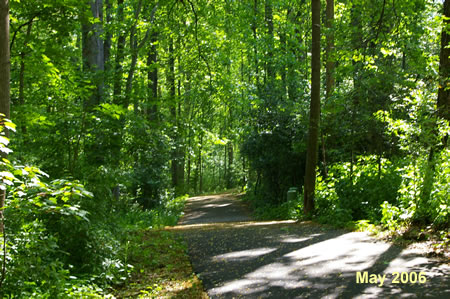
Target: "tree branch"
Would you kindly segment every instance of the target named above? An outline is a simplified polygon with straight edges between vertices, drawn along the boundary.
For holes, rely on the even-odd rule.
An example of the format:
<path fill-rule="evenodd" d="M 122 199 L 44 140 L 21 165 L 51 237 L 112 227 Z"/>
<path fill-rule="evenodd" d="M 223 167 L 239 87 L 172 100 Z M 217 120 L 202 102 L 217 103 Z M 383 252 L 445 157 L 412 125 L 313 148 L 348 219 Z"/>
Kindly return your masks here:
<path fill-rule="evenodd" d="M 17 34 L 23 27 L 27 26 L 35 21 L 33 20 L 40 15 L 40 13 L 36 13 L 38 14 L 33 15 L 30 20 L 18 26 L 19 27 L 15 30 L 14 31 L 13 35 L 11 39 L 10 48 L 10 52 L 12 52 L 12 50 Z"/>
<path fill-rule="evenodd" d="M 199 56 L 204 62 L 205 63 L 208 70 L 209 76 L 209 84 L 212 91 L 212 74 L 210 66 L 207 60 L 204 56 L 202 52 L 201 53 L 200 43 L 198 39 L 198 16 L 194 6 L 191 0 L 187 0 L 191 7 L 192 12 L 194 13 L 195 21 L 195 39 L 197 44 L 198 54 Z"/>

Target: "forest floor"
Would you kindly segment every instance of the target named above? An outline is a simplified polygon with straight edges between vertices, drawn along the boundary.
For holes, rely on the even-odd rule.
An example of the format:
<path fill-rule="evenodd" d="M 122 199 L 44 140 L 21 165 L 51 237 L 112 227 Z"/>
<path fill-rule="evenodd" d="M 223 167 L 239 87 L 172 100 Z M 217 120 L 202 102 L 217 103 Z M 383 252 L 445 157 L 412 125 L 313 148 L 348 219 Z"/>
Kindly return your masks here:
<path fill-rule="evenodd" d="M 363 232 L 353 232 L 326 227 L 310 222 L 280 221 L 253 221 L 247 208 L 231 194 L 221 194 L 188 198 L 184 216 L 177 226 L 165 229 L 181 234 L 188 244 L 188 252 L 194 271 L 201 280 L 210 298 L 392 298 L 403 297 L 418 298 L 450 298 L 450 266 L 447 260 L 426 257 L 421 251 L 402 247 L 376 239 Z"/>
<path fill-rule="evenodd" d="M 115 287 L 114 294 L 116 298 L 184 298 L 207 299 L 208 295 L 205 293 L 201 282 L 193 272 L 192 267 L 186 252 L 185 243 L 178 237 L 172 233 L 162 229 L 156 230 L 144 230 L 135 232 L 129 235 L 129 246 L 127 249 L 127 262 L 134 267 L 130 279 L 124 283 Z"/>

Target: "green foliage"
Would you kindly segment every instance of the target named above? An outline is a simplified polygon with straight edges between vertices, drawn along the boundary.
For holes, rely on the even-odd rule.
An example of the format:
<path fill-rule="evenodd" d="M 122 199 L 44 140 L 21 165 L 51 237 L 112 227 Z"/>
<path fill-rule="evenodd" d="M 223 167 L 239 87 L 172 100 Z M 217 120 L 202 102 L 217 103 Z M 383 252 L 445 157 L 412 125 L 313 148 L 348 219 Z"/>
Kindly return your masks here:
<path fill-rule="evenodd" d="M 378 177 L 377 164 L 369 157 L 364 157 L 355 165 L 353 185 L 349 184 L 349 171 L 348 164 L 330 166 L 329 177 L 325 180 L 321 177 L 317 178 L 316 189 L 316 213 L 320 222 L 335 224 L 342 226 L 353 220 L 363 220 L 382 224 L 386 229 L 394 231 L 409 224 L 420 216 L 417 209 L 417 204 L 420 199 L 420 194 L 425 173 L 421 173 L 419 168 L 413 164 L 406 164 L 410 161 L 400 160 L 394 163 L 384 161 L 382 171 L 382 178 Z M 448 203 L 449 193 L 448 189 L 449 181 L 448 170 L 445 161 L 441 159 L 435 171 L 435 181 L 433 188 L 431 203 L 427 208 L 427 212 L 431 217 L 433 225 L 437 228 L 448 226 Z M 448 150 L 443 150 L 438 158 L 448 160 Z"/>
<path fill-rule="evenodd" d="M 393 203 L 397 202 L 397 192 L 400 182 L 400 177 L 392 163 L 384 159 L 380 159 L 370 157 L 361 157 L 353 167 L 353 172 L 350 171 L 350 163 L 335 164 L 329 168 L 328 179 L 318 178 L 316 184 L 316 192 L 317 214 L 321 222 L 330 223 L 334 223 L 342 226 L 353 220 L 357 220 L 368 219 L 373 222 L 379 222 L 382 214 L 381 203 L 385 201 Z"/>
<path fill-rule="evenodd" d="M 402 214 L 399 208 L 390 204 L 386 201 L 381 205 L 382 209 L 382 217 L 381 222 L 388 230 L 395 231 L 399 228 L 400 228 L 401 224 L 399 222 L 400 218 Z"/>
<path fill-rule="evenodd" d="M 157 228 L 162 228 L 166 226 L 171 226 L 176 225 L 180 216 L 182 215 L 184 207 L 185 200 L 190 196 L 185 195 L 171 200 L 165 200 L 164 204 L 150 211 L 152 222 L 152 227 Z"/>
<path fill-rule="evenodd" d="M 127 114 L 123 135 L 124 144 L 121 153 L 122 157 L 121 161 L 124 167 L 120 177 L 120 181 L 140 205 L 147 209 L 153 208 L 164 203 L 164 199 L 163 195 L 169 187 L 169 179 L 168 181 L 169 168 L 167 164 L 169 159 L 169 141 L 168 137 L 164 131 L 159 132 L 153 127 L 142 117 L 133 113 Z"/>
<path fill-rule="evenodd" d="M 273 131 L 268 130 L 260 133 L 256 132 L 249 136 L 242 146 L 241 152 L 249 161 L 250 166 L 256 173 L 256 180 L 253 181 L 253 192 L 256 192 L 262 200 L 272 204 L 282 202 L 289 187 L 298 185 L 300 183 L 303 171 L 302 166 L 304 162 L 303 158 L 304 152 L 299 153 L 294 146 L 295 139 L 298 139 L 297 133 L 293 126 L 292 118 L 285 116 L 280 116 L 279 120 L 283 125 L 274 129 Z"/>
<path fill-rule="evenodd" d="M 354 223 L 354 228 L 359 231 L 367 231 L 373 233 L 377 233 L 378 231 L 377 227 L 368 220 L 359 220 L 355 222 Z"/>
<path fill-rule="evenodd" d="M 297 219 L 301 219 L 303 214 L 303 201 L 298 198 L 297 200 L 285 201 L 281 203 L 276 204 L 268 202 L 261 201 L 259 197 L 253 195 L 253 197 L 250 192 L 246 194 L 244 200 L 249 202 L 252 209 L 253 215 L 256 219 L 261 220 L 276 220 Z"/>
<path fill-rule="evenodd" d="M 0 151 L 10 157 L 0 161 L 0 187 L 8 192 L 6 209 L 8 276 L 4 286 L 11 296 L 38 297 L 65 294 L 77 297 L 100 296 L 107 285 L 126 281 L 131 270 L 126 260 L 126 234 L 139 230 L 175 224 L 185 201 L 172 195 L 226 190 L 239 184 L 247 191 L 259 219 L 301 218 L 303 197 L 286 203 L 286 193 L 290 187 L 302 187 L 304 176 L 310 84 L 310 1 L 266 0 L 270 8 L 254 1 L 193 1 L 188 5 L 182 1 L 160 1 L 156 7 L 145 1 L 124 1 L 122 8 L 111 0 L 103 21 L 94 17 L 85 2 L 72 0 L 44 1 L 11 1 L 11 114 L 21 134 L 12 135 L 13 143 L 1 131 Z M 387 1 L 359 1 L 337 2 L 334 27 L 324 31 L 335 35 L 334 53 L 323 58 L 336 62 L 336 87 L 332 94 L 322 94 L 318 177 L 316 181 L 316 219 L 341 226 L 353 221 L 362 228 L 370 222 L 392 229 L 414 222 L 442 229 L 449 226 L 450 191 L 448 138 L 450 131 L 448 122 L 440 118 L 435 103 L 439 79 L 440 1 Z M 106 54 L 104 71 L 91 70 L 86 64 L 95 52 Z M 92 35 L 81 22 L 101 28 L 102 43 L 85 43 Z M 106 50 L 90 49 L 91 44 L 103 44 Z M 14 131 L 10 121 L 2 121 L 3 125 Z M 25 287 L 14 290 L 15 283 Z"/>
<path fill-rule="evenodd" d="M 170 200 L 169 194 L 162 204 L 153 210 L 145 211 L 140 207 L 129 202 L 116 203 L 118 210 L 111 215 L 110 223 L 92 216 L 99 215 L 98 206 L 90 203 L 99 200 L 80 183 L 74 180 L 59 179 L 48 182 L 48 175 L 36 167 L 15 165 L 3 158 L 1 165 L 1 188 L 7 192 L 6 205 L 4 210 L 6 229 L 4 237 L 6 237 L 6 275 L 2 287 L 2 294 L 11 297 L 29 297 L 38 298 L 75 297 L 104 298 L 106 294 L 106 287 L 114 284 L 123 283 L 129 276 L 133 268 L 126 263 L 126 255 L 122 254 L 123 235 L 141 229 L 175 224 L 183 211 L 185 197 Z M 2 151 L 9 152 L 7 140 L 5 136 L 1 140 Z M 3 250 L 1 250 L 0 259 L 3 259 Z"/>
<path fill-rule="evenodd" d="M 121 283 L 128 278 L 133 269 L 127 262 L 123 252 L 122 244 L 126 243 L 122 236 L 137 230 L 176 224 L 184 206 L 185 197 L 166 201 L 165 205 L 149 211 L 144 211 L 137 205 L 130 205 L 128 209 L 110 219 L 114 226 L 89 222 L 89 213 L 80 209 L 76 202 L 82 201 L 84 196 L 92 195 L 83 189 L 82 185 L 68 181 L 58 180 L 49 184 L 43 182 L 38 175 L 42 173 L 37 168 L 16 168 L 16 172 L 22 175 L 16 175 L 16 186 L 8 187 L 8 197 L 5 215 L 7 226 L 7 275 L 3 285 L 4 294 L 12 296 L 57 297 L 63 294 L 74 296 L 99 296 L 105 292 L 97 286 L 105 286 Z M 90 280 L 86 280 L 86 274 L 89 274 Z M 25 169 L 27 174 L 23 175 Z"/>
<path fill-rule="evenodd" d="M 450 149 L 447 148 L 442 151 L 437 159 L 436 165 L 434 182 L 433 187 L 431 193 L 431 198 L 430 200 L 431 204 L 428 208 L 431 210 L 431 214 L 432 224 L 436 226 L 444 229 L 450 225 Z"/>

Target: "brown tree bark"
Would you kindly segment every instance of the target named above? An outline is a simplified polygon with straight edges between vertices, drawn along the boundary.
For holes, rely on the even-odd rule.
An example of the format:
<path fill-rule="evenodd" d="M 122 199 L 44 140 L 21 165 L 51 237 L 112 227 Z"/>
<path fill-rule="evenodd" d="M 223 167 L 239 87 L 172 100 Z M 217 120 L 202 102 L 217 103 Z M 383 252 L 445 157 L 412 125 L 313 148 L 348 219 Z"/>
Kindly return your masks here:
<path fill-rule="evenodd" d="M 448 32 L 450 29 L 450 5 L 450 0 L 445 0 L 443 7 L 443 13 L 444 17 L 441 35 L 441 44 L 440 59 L 439 74 L 440 72 L 437 106 L 437 112 L 439 117 L 449 120 L 450 106 L 450 83 L 449 79 L 450 73 L 450 49 L 448 49 L 450 41 L 450 36 Z M 439 151 L 444 147 L 448 146 L 448 136 L 445 136 L 442 141 L 443 143 L 442 147 L 438 147 L 436 144 L 432 144 L 429 151 L 426 171 L 425 173 L 423 185 L 421 192 L 422 195 L 417 206 L 416 214 L 419 214 L 417 218 L 431 220 L 428 207 L 430 202 L 432 189 L 433 188 L 436 164 L 435 154 L 440 152 Z M 438 134 L 437 122 L 434 125 L 434 134 Z"/>
<path fill-rule="evenodd" d="M 153 24 L 155 14 L 158 7 L 158 2 L 154 7 L 151 13 L 150 20 L 150 25 L 146 32 L 144 38 L 138 43 L 137 31 L 137 25 L 142 7 L 142 0 L 140 0 L 135 10 L 135 22 L 131 28 L 130 33 L 131 63 L 127 78 L 126 85 L 126 89 L 124 99 L 124 106 L 128 107 L 133 85 L 133 80 L 136 67 L 138 59 L 139 51 L 148 41 L 152 32 L 154 31 Z M 135 112 L 137 112 L 137 104 L 135 101 Z"/>
<path fill-rule="evenodd" d="M 333 55 L 335 45 L 334 44 L 334 31 L 333 27 L 334 21 L 334 0 L 327 0 L 326 7 L 326 26 L 328 30 L 327 38 L 326 53 L 326 97 L 328 100 L 334 91 L 335 85 L 335 63 Z"/>
<path fill-rule="evenodd" d="M 175 62 L 174 43 L 173 39 L 170 39 L 169 44 L 169 58 L 168 65 L 167 80 L 169 92 L 169 109 L 172 120 L 174 127 L 176 127 L 177 121 L 177 116 L 176 109 L 177 111 L 176 98 L 175 71 Z M 179 185 L 178 177 L 179 179 L 178 162 L 178 153 L 177 146 L 178 148 L 177 140 L 178 142 L 177 133 L 178 128 L 174 128 L 172 139 L 175 144 L 171 152 L 171 171 L 172 185 L 176 190 Z"/>
<path fill-rule="evenodd" d="M 112 34 L 110 26 L 111 26 L 112 20 L 112 5 L 111 0 L 105 0 L 105 7 L 106 19 L 107 29 L 105 37 L 104 46 L 104 52 L 103 56 L 104 62 L 104 67 L 105 73 L 109 73 L 111 65 L 110 61 L 112 42 Z"/>
<path fill-rule="evenodd" d="M 326 26 L 328 30 L 327 38 L 326 53 L 326 101 L 328 101 L 334 91 L 335 87 L 335 63 L 333 55 L 334 51 L 334 30 L 333 26 L 334 22 L 334 0 L 327 0 L 326 5 Z M 324 177 L 328 177 L 326 158 L 326 147 L 325 143 L 326 139 L 326 133 L 324 128 L 322 128 L 321 136 L 322 150 L 322 155 L 323 169 Z"/>
<path fill-rule="evenodd" d="M 265 18 L 267 30 L 267 36 L 268 42 L 267 46 L 268 48 L 266 54 L 267 57 L 266 66 L 267 79 L 269 88 L 273 88 L 274 78 L 275 80 L 275 74 L 273 61 L 274 41 L 274 34 L 273 15 L 273 11 L 272 4 L 271 0 L 265 0 Z"/>
<path fill-rule="evenodd" d="M 24 43 L 24 49 L 21 51 L 20 56 L 21 60 L 20 64 L 19 83 L 19 104 L 22 105 L 25 103 L 24 88 L 25 90 L 25 64 L 26 48 L 28 44 L 29 39 L 31 35 L 32 26 L 33 24 L 33 20 L 31 20 L 27 26 L 27 30 Z"/>
<path fill-rule="evenodd" d="M 125 36 L 121 29 L 117 41 L 117 50 L 115 58 L 114 73 L 113 86 L 113 90 L 114 102 L 117 104 L 122 104 L 122 97 L 121 99 L 122 91 L 122 83 L 123 69 L 122 64 L 124 57 Z M 124 19 L 124 11 L 123 7 L 124 3 L 124 0 L 118 0 L 117 3 L 118 7 L 117 14 L 118 23 L 122 24 Z"/>
<path fill-rule="evenodd" d="M 129 68 L 126 84 L 126 87 L 124 99 L 124 106 L 127 108 L 129 105 L 129 101 L 131 93 L 134 74 L 137 62 L 138 56 L 138 45 L 136 33 L 137 25 L 142 7 L 142 0 L 139 0 L 135 9 L 134 22 L 130 30 L 130 38 L 131 60 L 130 70 Z"/>
<path fill-rule="evenodd" d="M 9 0 L 0 0 L 0 113 L 5 115 L 6 119 L 10 117 L 10 70 L 9 25 Z M 6 194 L 5 190 L 0 189 L 0 232 L 3 238 L 3 246 L 5 249 L 4 220 L 3 208 L 5 205 L 5 200 Z M 5 277 L 6 269 L 6 252 L 3 253 L 4 258 L 2 264 L 0 283 L 0 291 L 1 289 L 1 285 Z M 5 133 L 8 137 L 8 132 L 6 129 Z M 3 159 L 6 155 L 2 152 Z"/>
<path fill-rule="evenodd" d="M 176 141 L 177 147 L 177 171 L 178 193 L 182 195 L 185 191 L 185 155 L 186 149 L 184 137 L 184 132 L 185 128 L 182 105 L 181 101 L 183 98 L 181 92 L 181 80 L 178 80 L 177 107 L 178 105 L 177 114 L 177 119 L 176 123 L 177 129 Z M 181 64 L 180 59 L 178 56 L 178 64 Z"/>
<path fill-rule="evenodd" d="M 154 32 L 151 39 L 151 48 L 148 54 L 147 64 L 148 70 L 148 87 L 150 96 L 149 97 L 149 108 L 147 108 L 147 113 L 148 119 L 154 121 L 158 121 L 159 118 L 158 113 L 158 105 L 159 107 L 158 98 L 158 69 L 156 65 L 157 61 L 157 52 L 156 43 L 158 39 L 158 33 Z"/>
<path fill-rule="evenodd" d="M 353 170 L 355 163 L 355 156 L 357 156 L 357 152 L 355 150 L 355 144 L 356 136 L 355 136 L 357 124 L 357 112 L 359 108 L 360 104 L 360 94 L 363 89 L 360 78 L 361 76 L 362 63 L 354 60 L 352 61 L 353 67 L 353 89 L 352 104 L 350 110 L 351 125 L 350 140 L 350 164 L 349 179 L 353 185 Z M 352 29 L 352 36 L 351 40 L 353 50 L 361 51 L 364 45 L 363 46 L 362 24 L 361 19 L 362 3 L 355 3 L 351 9 L 350 15 L 351 19 Z"/>
<path fill-rule="evenodd" d="M 233 171 L 234 155 L 233 142 L 231 139 L 227 144 L 226 146 L 227 150 L 227 154 L 228 164 L 227 169 L 226 184 L 226 188 L 229 189 L 233 187 Z M 227 129 L 228 133 L 231 133 L 233 129 L 233 111 L 232 104 L 230 104 L 229 110 L 229 114 L 227 124 Z"/>
<path fill-rule="evenodd" d="M 299 49 L 300 45 L 304 42 L 302 41 L 300 29 L 301 25 L 299 21 L 300 14 L 305 4 L 305 0 L 301 0 L 299 6 L 297 10 L 292 9 L 288 14 L 288 19 L 291 23 L 295 25 L 294 34 L 289 37 L 287 47 L 290 52 L 292 57 L 289 61 L 287 67 L 288 68 L 287 75 L 288 84 L 287 85 L 287 90 L 289 102 L 294 103 L 298 98 L 298 83 L 299 77 L 296 73 L 299 68 L 301 61 L 305 60 L 304 56 Z"/>
<path fill-rule="evenodd" d="M 198 160 L 199 160 L 198 164 L 199 170 L 199 193 L 203 192 L 203 161 L 202 157 L 203 145 L 203 133 L 201 133 L 200 137 L 199 156 Z"/>
<path fill-rule="evenodd" d="M 438 115 L 446 120 L 450 121 L 450 79 L 449 81 L 450 73 L 450 48 L 448 48 L 450 41 L 450 0 L 445 0 L 443 7 L 443 15 L 446 17 L 443 21 L 443 26 L 441 36 L 440 66 L 439 68 L 440 74 L 439 86 L 437 103 Z"/>
<path fill-rule="evenodd" d="M 90 10 L 87 12 L 82 13 L 81 21 L 82 23 L 82 45 L 83 67 L 84 71 L 92 74 L 93 82 L 96 88 L 90 99 L 85 102 L 85 107 L 88 111 L 100 103 L 103 92 L 103 88 L 104 84 L 103 80 L 104 62 L 104 43 L 101 36 L 102 34 L 103 10 L 103 4 L 102 0 L 85 0 Z M 93 23 L 90 21 L 90 17 L 99 20 Z"/>
<path fill-rule="evenodd" d="M 253 34 L 253 39 L 254 45 L 253 49 L 254 55 L 255 73 L 256 85 L 259 89 L 259 62 L 258 54 L 257 39 L 258 41 L 257 30 L 258 10 L 258 0 L 254 0 L 253 11 L 253 21 L 251 25 L 251 27 Z"/>
<path fill-rule="evenodd" d="M 19 95 L 18 104 L 21 105 L 25 104 L 25 66 L 26 68 L 25 61 L 27 47 L 31 34 L 32 27 L 34 19 L 31 19 L 27 26 L 27 29 L 24 44 L 24 49 L 21 51 L 20 56 L 20 62 L 19 83 Z M 21 132 L 25 136 L 27 132 L 27 128 L 25 122 L 21 123 L 20 122 Z"/>
<path fill-rule="evenodd" d="M 312 0 L 312 46 L 311 69 L 311 101 L 310 106 L 309 129 L 307 152 L 307 157 L 305 173 L 304 192 L 304 214 L 310 216 L 314 209 L 314 199 L 316 175 L 316 170 L 318 151 L 318 139 L 320 115 L 320 70 L 321 66 L 320 59 L 320 54 L 321 50 L 320 45 L 320 0 Z"/>

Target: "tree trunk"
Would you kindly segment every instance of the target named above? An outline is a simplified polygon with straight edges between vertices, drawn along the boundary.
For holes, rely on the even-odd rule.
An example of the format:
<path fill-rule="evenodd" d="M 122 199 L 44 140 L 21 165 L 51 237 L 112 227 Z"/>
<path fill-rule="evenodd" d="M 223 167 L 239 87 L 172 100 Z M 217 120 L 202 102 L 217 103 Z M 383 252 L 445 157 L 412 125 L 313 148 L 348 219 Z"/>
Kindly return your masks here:
<path fill-rule="evenodd" d="M 177 173 L 178 191 L 179 195 L 184 193 L 184 183 L 185 177 L 184 173 L 185 163 L 185 149 L 184 130 L 184 126 L 181 101 L 181 83 L 179 79 L 178 84 L 178 105 L 177 120 L 176 124 L 178 129 L 176 137 L 177 149 Z"/>
<path fill-rule="evenodd" d="M 122 64 L 124 57 L 125 36 L 120 29 L 118 34 L 116 54 L 113 69 L 113 103 L 117 105 L 123 105 L 122 90 L 122 83 L 123 69 Z M 112 140 L 112 156 L 115 161 L 112 163 L 119 163 L 120 157 L 120 153 L 122 141 L 122 133 L 120 130 L 117 134 L 113 135 Z M 120 24 L 124 23 L 124 0 L 117 0 L 117 19 Z M 116 203 L 120 198 L 120 194 L 121 192 L 119 183 L 112 188 L 112 195 Z M 124 119 L 120 119 L 119 121 L 122 127 L 124 124 Z M 107 59 L 106 54 L 105 55 L 105 59 Z M 107 0 L 108 2 L 111 0 Z"/>
<path fill-rule="evenodd" d="M 10 118 L 10 51 L 9 44 L 10 46 L 9 37 L 9 0 L 0 0 L 0 113 L 4 115 L 6 118 Z M 6 241 L 6 237 L 4 233 L 4 218 L 3 209 L 5 205 L 5 201 L 6 193 L 4 189 L 0 189 L 0 234 L 2 235 L 4 251 L 6 249 L 5 245 Z M 5 277 L 6 269 L 6 252 L 3 252 L 3 257 L 0 282 L 0 295 L 3 295 L 1 291 L 1 286 Z M 8 131 L 4 127 L 5 135 L 8 136 Z M 2 153 L 0 157 L 5 158 L 6 154 Z"/>
<path fill-rule="evenodd" d="M 448 48 L 450 40 L 450 34 L 446 31 L 450 30 L 450 0 L 445 0 L 443 7 L 443 14 L 446 19 L 443 20 L 443 24 L 441 36 L 440 67 L 439 65 L 440 76 L 437 103 L 437 108 L 438 116 L 443 118 L 449 121 L 450 115 L 450 90 L 447 90 L 450 86 L 449 78 L 450 74 L 450 49 Z M 430 220 L 429 209 L 428 209 L 431 197 L 431 193 L 433 188 L 436 164 L 435 154 L 440 150 L 434 143 L 430 147 L 423 185 L 421 196 L 417 209 L 418 218 Z M 445 136 L 443 141 L 443 147 L 447 147 L 448 136 Z M 435 134 L 437 134 L 437 125 L 435 122 L 434 127 Z"/>
<path fill-rule="evenodd" d="M 325 138 L 324 137 L 323 130 L 321 135 L 322 151 L 322 156 L 323 168 L 323 172 L 324 178 L 327 178 L 328 176 L 327 166 L 326 157 Z"/>
<path fill-rule="evenodd" d="M 233 187 L 233 181 L 232 183 L 233 175 L 233 143 L 231 139 L 227 144 L 228 156 L 228 165 L 227 169 L 228 169 L 227 173 L 226 184 L 226 188 L 229 189 Z M 229 107 L 229 111 L 228 130 L 229 132 L 233 130 L 233 111 L 232 107 Z"/>
<path fill-rule="evenodd" d="M 244 191 L 246 187 L 247 182 L 246 175 L 246 169 L 245 165 L 246 167 L 245 157 L 246 156 L 242 155 L 242 187 L 241 191 Z"/>
<path fill-rule="evenodd" d="M 253 18 L 253 22 L 251 25 L 252 33 L 253 31 L 254 47 L 253 49 L 254 53 L 255 73 L 256 85 L 259 89 L 259 63 L 258 54 L 257 39 L 258 41 L 257 32 L 257 27 L 258 7 L 258 0 L 254 0 L 253 13 L 254 13 Z"/>
<path fill-rule="evenodd" d="M 126 87 L 124 99 L 124 105 L 126 109 L 129 106 L 132 89 L 133 79 L 136 66 L 138 57 L 138 45 L 136 33 L 138 20 L 142 7 L 142 0 L 139 1 L 135 10 L 134 23 L 131 28 L 130 33 L 130 39 L 131 61 L 130 69 L 129 69 L 126 83 Z"/>
<path fill-rule="evenodd" d="M 114 79 L 113 77 L 114 82 L 113 91 L 114 99 L 116 104 L 123 104 L 123 101 L 121 97 L 122 93 L 122 83 L 123 69 L 122 64 L 124 57 L 125 35 L 120 30 L 117 42 L 117 50 L 115 59 L 114 74 Z M 123 7 L 124 3 L 124 0 L 117 0 L 118 5 L 117 18 L 119 23 L 123 23 L 124 19 L 124 11 Z"/>
<path fill-rule="evenodd" d="M 19 97 L 18 104 L 21 105 L 25 104 L 25 96 L 24 92 L 25 88 L 25 60 L 27 47 L 31 33 L 33 22 L 33 18 L 29 23 L 27 27 L 27 31 L 25 37 L 24 48 L 20 54 L 21 61 L 20 63 L 19 84 Z M 19 123 L 23 137 L 25 137 L 27 130 L 26 124 L 24 120 Z"/>
<path fill-rule="evenodd" d="M 178 142 L 177 135 L 178 128 L 176 128 L 177 121 L 176 104 L 176 97 L 175 74 L 175 65 L 174 42 L 172 37 L 169 42 L 169 64 L 168 62 L 169 69 L 167 75 L 167 80 L 169 92 L 169 107 L 171 118 L 174 128 L 172 134 L 172 140 L 174 144 L 173 148 L 171 151 L 171 171 L 172 185 L 176 190 L 179 184 L 178 179 L 178 152 L 177 147 L 180 146 L 176 143 Z"/>
<path fill-rule="evenodd" d="M 224 167 L 224 171 L 223 182 L 224 182 L 223 186 L 226 187 L 227 183 L 228 174 L 227 159 L 227 147 L 225 144 L 224 149 L 224 162 L 223 160 Z"/>
<path fill-rule="evenodd" d="M 273 85 L 275 77 L 274 65 L 273 61 L 274 41 L 274 33 L 273 16 L 273 12 L 271 0 L 265 0 L 265 18 L 267 29 L 267 35 L 268 41 L 267 48 L 268 46 L 267 53 L 266 69 L 269 88 L 273 88 Z"/>
<path fill-rule="evenodd" d="M 104 61 L 104 44 L 102 38 L 103 6 L 102 0 L 86 0 L 90 7 L 90 12 L 84 12 L 81 19 L 82 21 L 82 44 L 83 66 L 84 71 L 92 74 L 92 79 L 96 88 L 91 97 L 85 104 L 85 109 L 90 110 L 100 103 L 103 92 L 103 87 L 104 83 L 103 81 Z M 96 21 L 91 23 L 90 17 L 93 17 Z"/>
<path fill-rule="evenodd" d="M 450 27 L 450 0 L 445 0 L 443 7 L 443 14 L 447 18 L 442 21 L 444 22 L 441 35 L 440 68 L 439 66 L 440 75 L 438 95 L 437 106 L 439 116 L 449 121 L 450 121 L 450 83 L 449 79 L 450 75 L 450 49 L 448 46 L 450 42 L 450 33 L 449 35 Z"/>
<path fill-rule="evenodd" d="M 307 152 L 307 157 L 305 173 L 304 194 L 304 212 L 308 217 L 314 211 L 314 199 L 316 175 L 316 169 L 318 152 L 318 139 L 320 115 L 320 70 L 321 66 L 320 57 L 320 0 L 312 0 L 312 47 L 311 70 L 311 96 L 310 111 L 309 130 Z"/>
<path fill-rule="evenodd" d="M 112 5 L 111 0 L 105 0 L 106 12 L 106 18 L 107 30 L 104 43 L 104 52 L 103 56 L 104 60 L 104 64 L 105 72 L 109 72 L 110 68 L 110 57 L 112 41 L 111 25 L 112 19 Z"/>
<path fill-rule="evenodd" d="M 202 157 L 203 143 L 203 134 L 201 134 L 200 139 L 199 156 L 199 191 L 200 193 L 203 192 L 203 161 Z"/>
<path fill-rule="evenodd" d="M 326 95 L 327 101 L 334 91 L 335 85 L 335 64 L 333 55 L 334 51 L 334 8 L 334 0 L 327 0 L 326 11 L 326 26 L 328 30 L 326 50 Z"/>
<path fill-rule="evenodd" d="M 232 142 L 230 142 L 227 144 L 228 150 L 228 164 L 227 183 L 227 189 L 229 189 L 233 187 L 232 181 L 233 175 L 232 167 L 233 163 L 233 146 Z"/>
<path fill-rule="evenodd" d="M 288 98 L 290 103 L 294 103 L 298 96 L 298 83 L 297 81 L 299 78 L 296 72 L 299 68 L 300 63 L 304 58 L 299 48 L 303 41 L 301 37 L 301 33 L 299 28 L 301 25 L 298 20 L 299 16 L 304 4 L 304 0 L 302 0 L 297 13 L 290 12 L 289 20 L 296 26 L 294 30 L 295 34 L 288 39 L 288 43 L 287 47 L 291 54 L 292 59 L 289 59 L 287 67 L 288 68 L 287 75 L 288 84 L 287 85 Z"/>
<path fill-rule="evenodd" d="M 10 46 L 9 37 L 9 0 L 0 0 L 0 113 L 4 115 L 5 118 L 10 118 L 10 53 L 9 44 Z M 6 136 L 8 136 L 8 130 L 4 128 Z M 0 208 L 0 212 L 2 211 Z"/>
<path fill-rule="evenodd" d="M 138 43 L 137 28 L 138 23 L 140 14 L 142 9 L 142 0 L 139 1 L 135 10 L 134 21 L 135 21 L 131 28 L 130 33 L 131 63 L 127 78 L 126 85 L 126 89 L 124 99 L 124 104 L 127 108 L 130 102 L 130 97 L 132 92 L 133 82 L 134 75 L 138 59 L 139 51 L 147 42 L 153 30 L 153 26 L 154 16 L 158 6 L 158 4 L 155 5 L 151 13 L 150 20 L 150 25 L 143 39 Z M 137 98 L 134 104 L 136 114 L 137 113 L 138 103 Z"/>
<path fill-rule="evenodd" d="M 334 91 L 335 87 L 335 64 L 333 55 L 334 51 L 334 0 L 327 0 L 326 5 L 326 26 L 328 30 L 326 50 L 326 101 L 327 103 Z M 326 155 L 326 148 L 325 144 L 326 138 L 326 132 L 324 127 L 322 127 L 321 141 L 322 145 L 322 155 L 323 169 L 324 177 L 326 178 L 328 174 L 327 170 Z"/>
<path fill-rule="evenodd" d="M 151 48 L 148 54 L 147 64 L 148 70 L 148 89 L 150 93 L 149 100 L 149 106 L 147 110 L 148 119 L 154 121 L 158 121 L 159 118 L 158 113 L 158 105 L 159 107 L 158 98 L 158 69 L 156 65 L 157 61 L 157 52 L 156 43 L 158 39 L 158 36 L 156 32 L 153 32 L 151 40 Z"/>
<path fill-rule="evenodd" d="M 31 20 L 28 25 L 27 28 L 26 37 L 25 35 L 24 49 L 21 51 L 20 56 L 21 60 L 20 64 L 19 83 L 19 104 L 22 105 L 25 103 L 24 89 L 25 87 L 25 62 L 26 50 L 31 33 L 33 22 L 33 20 Z"/>
<path fill-rule="evenodd" d="M 188 149 L 187 160 L 188 158 L 187 165 L 187 177 L 186 184 L 187 192 L 190 192 L 191 184 L 191 145 L 191 130 L 189 126 L 188 131 L 189 129 L 188 136 Z"/>
<path fill-rule="evenodd" d="M 95 107 L 100 104 L 102 97 L 104 84 L 103 80 L 104 76 L 103 72 L 104 70 L 104 43 L 102 39 L 103 4 L 102 0 L 84 0 L 90 9 L 81 13 L 82 45 L 83 71 L 88 75 L 92 85 L 94 86 L 92 93 L 84 102 L 84 110 L 91 113 Z M 86 156 L 86 160 L 88 164 L 94 167 L 98 167 L 104 164 L 105 160 L 104 149 L 105 144 L 101 142 L 100 132 L 96 130 L 92 118 L 87 118 L 88 125 L 93 129 L 91 142 L 84 142 L 84 151 Z"/>
<path fill-rule="evenodd" d="M 286 65 L 284 62 L 283 64 L 279 69 L 280 74 L 281 78 L 281 97 L 283 101 L 285 100 L 287 93 L 287 70 Z M 288 56 L 287 38 L 285 33 L 281 29 L 279 33 L 280 39 L 280 49 L 283 54 L 282 55 L 286 57 Z"/>
<path fill-rule="evenodd" d="M 355 143 L 357 136 L 355 136 L 357 126 L 357 112 L 360 106 L 360 94 L 363 89 L 360 81 L 362 65 L 361 61 L 352 60 L 353 70 L 353 87 L 352 104 L 349 111 L 350 115 L 350 138 L 349 142 L 350 150 L 350 167 L 349 178 L 352 185 L 353 185 L 353 170 L 355 163 L 355 157 L 358 153 L 355 149 Z M 362 7 L 360 3 L 356 3 L 351 9 L 350 13 L 351 17 L 352 30 L 353 30 L 351 39 L 352 47 L 355 51 L 360 51 L 363 46 L 362 26 L 361 19 L 361 13 Z"/>

